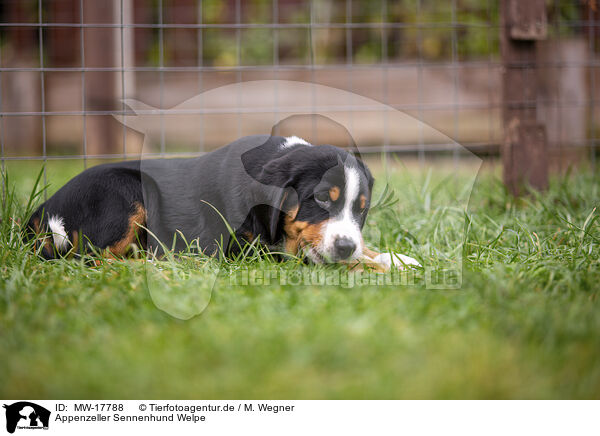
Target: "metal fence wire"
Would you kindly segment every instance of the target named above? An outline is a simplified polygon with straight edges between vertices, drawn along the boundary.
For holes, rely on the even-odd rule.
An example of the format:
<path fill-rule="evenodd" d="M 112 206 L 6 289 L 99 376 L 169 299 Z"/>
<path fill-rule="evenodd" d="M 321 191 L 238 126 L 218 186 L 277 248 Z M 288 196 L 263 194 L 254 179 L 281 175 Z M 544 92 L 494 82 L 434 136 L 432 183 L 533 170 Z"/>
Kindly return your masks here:
<path fill-rule="evenodd" d="M 497 156 L 503 139 L 502 110 L 507 103 L 502 98 L 502 57 L 500 43 L 500 0 L 402 1 L 368 0 L 124 0 L 3 0 L 0 4 L 0 136 L 2 168 L 18 161 L 79 160 L 85 168 L 90 160 L 131 158 L 140 156 L 142 139 L 139 134 L 118 122 L 115 116 L 131 114 L 125 99 L 138 100 L 161 110 L 168 109 L 195 95 L 218 86 L 258 79 L 281 79 L 307 81 L 341 88 L 382 102 L 416 117 L 481 156 Z M 598 7 L 596 0 L 547 0 L 547 37 L 536 43 L 537 96 L 531 104 L 546 127 L 549 152 L 560 165 L 584 158 L 595 164 L 599 121 L 598 112 Z M 224 144 L 218 130 L 231 131 L 231 126 L 207 126 L 172 138 L 161 124 L 156 146 L 160 155 L 171 156 L 184 152 L 210 150 Z M 427 153 L 444 152 L 446 144 L 433 144 L 420 138 L 407 144 L 388 144 L 391 151 L 409 153 L 421 158 Z M 222 113 L 238 114 L 240 102 L 235 100 Z M 375 140 L 372 150 L 381 150 Z"/>

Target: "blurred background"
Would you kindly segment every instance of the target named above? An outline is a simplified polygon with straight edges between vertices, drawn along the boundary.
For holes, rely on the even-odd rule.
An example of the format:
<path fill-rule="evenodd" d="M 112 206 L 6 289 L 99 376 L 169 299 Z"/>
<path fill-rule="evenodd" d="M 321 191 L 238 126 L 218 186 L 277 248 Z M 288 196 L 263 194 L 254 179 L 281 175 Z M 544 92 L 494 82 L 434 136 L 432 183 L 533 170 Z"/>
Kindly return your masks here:
<path fill-rule="evenodd" d="M 501 0 L 314 0 L 1 0 L 0 7 L 0 135 L 2 163 L 12 160 L 131 158 L 142 152 L 143 134 L 124 126 L 114 117 L 131 110 L 122 100 L 134 99 L 154 108 L 170 109 L 206 90 L 250 80 L 277 79 L 313 82 L 347 90 L 392 106 L 430 125 L 481 157 L 498 157 L 507 134 L 503 121 L 512 104 L 503 87 L 508 67 L 524 76 L 523 82 L 515 82 L 516 94 L 522 91 L 527 102 L 521 104 L 545 132 L 543 151 L 551 168 L 563 168 L 584 161 L 595 165 L 600 122 L 599 87 L 600 16 L 596 0 L 542 0 L 543 11 L 529 10 L 517 1 Z M 161 133 L 155 139 L 162 154 L 208 151 L 224 144 L 231 138 L 239 101 L 234 97 L 223 105 L 231 118 Z M 392 150 L 420 156 L 445 149 L 422 135 L 409 135 L 398 143 L 390 144 Z M 376 147 L 383 141 L 379 125 L 366 122 L 359 125 L 366 145 Z M 502 2 L 516 20 L 530 21 L 536 27 L 527 35 L 502 22 Z M 513 52 L 501 49 L 501 38 L 513 38 Z M 520 58 L 523 46 L 527 54 Z"/>

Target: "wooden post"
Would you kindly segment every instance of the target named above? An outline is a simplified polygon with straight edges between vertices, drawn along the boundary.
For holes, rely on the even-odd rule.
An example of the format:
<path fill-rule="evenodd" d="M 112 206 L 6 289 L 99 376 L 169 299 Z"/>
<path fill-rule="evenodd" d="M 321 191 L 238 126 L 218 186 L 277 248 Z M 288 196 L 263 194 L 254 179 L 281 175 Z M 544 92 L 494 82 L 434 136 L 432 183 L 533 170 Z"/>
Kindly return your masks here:
<path fill-rule="evenodd" d="M 519 195 L 523 184 L 527 184 L 538 189 L 546 189 L 548 182 L 548 162 L 545 126 L 537 121 L 536 41 L 546 39 L 547 25 L 545 0 L 501 0 L 501 51 L 503 62 L 503 104 L 504 138 L 502 154 L 504 182 L 514 195 Z"/>
<path fill-rule="evenodd" d="M 565 170 L 584 161 L 590 150 L 582 146 L 587 142 L 588 117 L 591 83 L 588 83 L 590 52 L 588 41 L 580 35 L 569 36 L 546 41 L 540 41 L 537 48 L 538 62 L 540 66 L 538 73 L 538 117 L 540 121 L 545 123 L 548 148 L 549 163 L 549 170 Z M 553 64 L 567 65 L 569 67 L 557 66 L 549 66 Z M 540 67 L 546 65 L 550 67 Z"/>
<path fill-rule="evenodd" d="M 196 45 L 197 29 L 176 28 L 168 31 L 165 35 L 165 51 L 173 65 L 178 66 L 193 66 L 198 65 L 197 56 L 198 50 Z M 165 12 L 166 17 L 171 23 L 186 24 L 196 24 L 196 14 L 197 0 L 171 0 L 169 7 Z"/>
<path fill-rule="evenodd" d="M 49 39 L 45 47 L 48 53 L 50 65 L 54 67 L 72 67 L 77 61 L 79 52 L 80 40 L 80 34 L 79 29 L 71 27 L 50 27 L 48 30 Z M 69 0 L 67 1 L 54 1 L 48 3 L 50 18 L 53 23 L 73 23 L 79 21 L 79 1 L 75 0 Z"/>
<path fill-rule="evenodd" d="M 86 85 L 85 89 L 86 111 L 107 111 L 119 108 L 116 92 L 116 86 L 115 79 L 118 74 L 110 71 L 85 71 Z M 87 139 L 87 153 L 93 155 L 114 153 L 120 151 L 118 129 L 119 123 L 110 115 L 93 115 L 87 117 L 86 135 Z M 115 67 L 114 50 L 114 28 L 91 27 L 86 29 L 84 39 L 85 67 Z M 113 11 L 114 1 L 95 1 L 88 0 L 84 2 L 83 17 L 85 23 L 113 23 Z"/>
<path fill-rule="evenodd" d="M 11 112 L 21 112 L 38 111 L 41 107 L 41 92 L 40 73 L 36 71 L 16 71 L 2 74 L 1 105 L 2 111 Z M 42 116 L 24 116 L 4 117 L 0 126 L 0 133 L 4 142 L 5 150 L 10 154 L 31 155 L 42 154 Z M 2 62 L 4 67 L 23 68 L 37 68 L 40 64 L 37 42 L 39 37 L 39 29 L 35 27 L 16 26 L 4 28 L 7 43 L 2 48 Z M 37 20 L 37 6 L 29 2 L 5 2 L 4 11 L 8 19 L 6 21 L 13 23 L 27 23 Z"/>
<path fill-rule="evenodd" d="M 135 65 L 140 66 L 146 66 L 152 46 L 152 29 L 147 27 L 133 27 L 134 59 Z M 152 22 L 152 7 L 147 0 L 133 0 L 133 22 L 143 24 Z"/>

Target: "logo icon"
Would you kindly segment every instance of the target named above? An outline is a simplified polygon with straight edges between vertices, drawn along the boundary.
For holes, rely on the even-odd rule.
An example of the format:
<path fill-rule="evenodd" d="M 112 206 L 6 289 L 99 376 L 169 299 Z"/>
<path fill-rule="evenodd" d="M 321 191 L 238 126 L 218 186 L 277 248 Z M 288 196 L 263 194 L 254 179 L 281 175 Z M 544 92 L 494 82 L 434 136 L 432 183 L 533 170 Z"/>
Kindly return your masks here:
<path fill-rule="evenodd" d="M 25 401 L 21 401 L 8 405 L 2 405 L 6 410 L 6 428 L 9 433 L 14 433 L 16 429 L 48 429 L 50 416 L 51 412 L 45 408 L 34 403 Z"/>

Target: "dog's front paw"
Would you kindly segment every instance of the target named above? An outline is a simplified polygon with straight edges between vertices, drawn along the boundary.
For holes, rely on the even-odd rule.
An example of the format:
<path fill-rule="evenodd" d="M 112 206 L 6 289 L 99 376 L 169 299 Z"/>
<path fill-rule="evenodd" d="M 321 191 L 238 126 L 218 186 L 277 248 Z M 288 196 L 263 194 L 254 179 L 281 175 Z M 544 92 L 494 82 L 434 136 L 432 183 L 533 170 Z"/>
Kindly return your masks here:
<path fill-rule="evenodd" d="M 379 254 L 373 258 L 374 262 L 382 266 L 387 270 L 393 268 L 401 270 L 409 268 L 416 266 L 420 267 L 421 265 L 417 260 L 408 256 L 397 253 L 383 253 Z"/>

